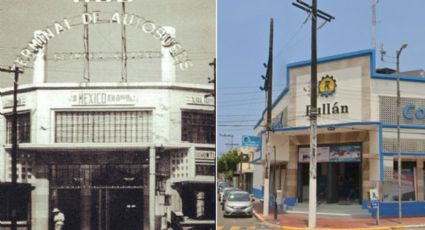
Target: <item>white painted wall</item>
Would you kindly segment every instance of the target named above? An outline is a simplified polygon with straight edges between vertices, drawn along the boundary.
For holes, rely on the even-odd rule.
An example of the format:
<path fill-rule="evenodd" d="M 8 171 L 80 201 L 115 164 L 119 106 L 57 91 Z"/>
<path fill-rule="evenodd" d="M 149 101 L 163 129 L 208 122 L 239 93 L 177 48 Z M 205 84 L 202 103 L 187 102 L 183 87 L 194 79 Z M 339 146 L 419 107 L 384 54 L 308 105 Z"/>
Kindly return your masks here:
<path fill-rule="evenodd" d="M 264 168 L 262 164 L 254 164 L 253 182 L 253 188 L 261 190 L 263 185 L 264 185 Z"/>
<path fill-rule="evenodd" d="M 349 109 L 349 114 L 337 114 L 325 115 L 323 114 L 318 117 L 318 124 L 330 124 L 352 122 L 361 120 L 361 114 L 362 110 L 361 105 L 361 66 L 353 67 L 318 73 L 318 83 L 321 79 L 321 77 L 328 75 L 333 76 L 333 79 L 336 80 L 336 92 L 332 95 L 327 97 L 321 96 L 319 92 L 317 104 L 318 108 L 322 108 L 322 104 L 330 103 L 331 108 L 336 102 L 338 105 L 340 113 L 341 111 L 340 105 L 348 105 Z M 309 121 L 306 115 L 306 106 L 310 104 L 310 97 L 309 93 L 310 85 L 310 75 L 292 76 L 297 78 L 296 91 L 297 102 L 296 107 L 296 126 L 309 126 Z"/>
<path fill-rule="evenodd" d="M 194 90 L 180 90 L 167 88 L 165 84 L 160 88 L 155 88 L 159 85 L 150 88 L 130 89 L 124 86 L 121 88 L 119 83 L 113 85 L 115 89 L 103 89 L 100 87 L 93 89 L 86 89 L 83 87 L 70 89 L 61 87 L 56 90 L 43 87 L 35 91 L 31 91 L 26 93 L 20 93 L 20 97 L 25 97 L 25 105 L 18 107 L 18 111 L 22 111 L 27 110 L 31 111 L 32 119 L 31 121 L 32 127 L 31 139 L 33 144 L 43 144 L 54 143 L 54 112 L 68 110 L 78 111 L 95 110 L 105 111 L 112 110 L 136 110 L 145 109 L 152 110 L 153 143 L 177 143 L 181 142 L 181 109 L 202 110 L 214 111 L 213 99 L 208 100 L 211 104 L 206 105 L 194 104 L 189 101 L 188 97 L 204 98 L 207 93 Z M 135 95 L 137 99 L 134 105 L 122 106 L 123 105 L 109 106 L 98 106 L 100 105 L 86 106 L 76 105 L 71 102 L 71 97 L 77 93 L 84 93 L 82 92 L 97 93 L 127 93 Z M 2 96 L 2 100 L 11 100 L 12 95 Z M 198 85 L 191 85 L 203 89 L 212 89 L 208 85 L 205 87 Z M 58 87 L 59 84 L 44 84 L 46 86 Z M 11 112 L 11 109 L 7 109 L 3 112 Z M 59 86 L 67 86 L 65 83 Z M 69 86 L 75 87 L 75 83 Z M 1 126 L 4 127 L 4 121 Z"/>

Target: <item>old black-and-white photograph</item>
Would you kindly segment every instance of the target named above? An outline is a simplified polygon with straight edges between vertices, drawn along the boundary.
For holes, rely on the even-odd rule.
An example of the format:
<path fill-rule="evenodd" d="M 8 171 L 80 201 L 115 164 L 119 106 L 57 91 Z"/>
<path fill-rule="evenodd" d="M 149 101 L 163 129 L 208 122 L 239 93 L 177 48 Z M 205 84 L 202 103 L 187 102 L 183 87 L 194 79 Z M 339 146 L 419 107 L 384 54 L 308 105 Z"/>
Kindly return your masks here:
<path fill-rule="evenodd" d="M 0 229 L 54 230 L 215 229 L 215 195 L 216 117 L 215 113 L 216 31 L 216 0 L 154 0 L 1 0 L 0 5 L 0 96 Z"/>

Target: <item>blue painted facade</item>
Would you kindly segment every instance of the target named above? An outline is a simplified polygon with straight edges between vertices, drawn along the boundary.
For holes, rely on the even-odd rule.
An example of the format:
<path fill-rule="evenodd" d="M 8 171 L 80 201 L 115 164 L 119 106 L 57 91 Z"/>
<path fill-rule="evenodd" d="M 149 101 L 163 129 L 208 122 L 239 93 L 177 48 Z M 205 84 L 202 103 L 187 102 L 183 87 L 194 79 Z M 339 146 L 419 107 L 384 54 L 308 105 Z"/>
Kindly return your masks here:
<path fill-rule="evenodd" d="M 394 152 L 385 152 L 383 146 L 383 133 L 385 133 L 386 129 L 393 129 L 398 127 L 396 125 L 383 123 L 379 121 L 361 121 L 357 122 L 351 122 L 323 125 L 319 125 L 318 128 L 339 127 L 353 127 L 361 125 L 376 126 L 378 130 L 379 140 L 379 173 L 380 173 L 379 177 L 382 182 L 384 179 L 384 156 L 393 156 L 399 154 Z M 318 64 L 321 64 L 355 57 L 368 56 L 370 57 L 370 78 L 373 79 L 391 81 L 396 81 L 397 77 L 395 75 L 376 73 L 376 57 L 375 50 L 368 49 L 349 53 L 321 58 L 318 59 Z M 403 216 L 425 216 L 425 201 L 407 201 L 403 203 Z M 310 60 L 288 64 L 286 70 L 286 86 L 274 101 L 272 106 L 273 108 L 288 94 L 290 82 L 289 73 L 290 69 L 310 65 Z M 382 217 L 398 216 L 398 206 L 397 202 L 390 201 L 392 202 L 384 202 L 380 204 L 380 213 Z M 407 76 L 400 76 L 400 80 L 406 82 L 425 83 L 425 78 L 421 77 Z M 308 130 L 308 126 L 302 127 L 287 127 L 277 128 L 272 131 L 276 132 L 285 132 L 301 130 Z M 402 129 L 416 129 L 425 130 L 425 125 L 400 124 Z M 376 210 L 370 208 L 367 200 L 362 200 L 362 208 L 368 209 L 372 216 L 376 216 Z M 425 152 L 402 152 L 401 156 L 425 156 Z M 289 206 L 293 206 L 297 204 L 297 198 L 286 198 L 284 203 Z M 263 190 L 253 189 L 254 196 L 260 199 L 263 197 Z M 266 110 L 264 110 L 259 120 L 254 127 L 256 130 L 263 120 Z M 272 203 L 274 200 L 273 196 L 269 196 Z M 262 134 L 266 132 L 263 129 Z"/>
<path fill-rule="evenodd" d="M 423 201 L 405 201 L 407 202 L 402 202 L 402 208 L 403 216 L 405 217 L 424 216 L 425 212 L 425 202 Z M 398 217 L 398 203 L 396 202 L 381 202 L 379 208 L 380 206 L 380 217 Z M 369 208 L 369 213 L 375 218 L 376 214 L 377 209 L 375 209 Z"/>

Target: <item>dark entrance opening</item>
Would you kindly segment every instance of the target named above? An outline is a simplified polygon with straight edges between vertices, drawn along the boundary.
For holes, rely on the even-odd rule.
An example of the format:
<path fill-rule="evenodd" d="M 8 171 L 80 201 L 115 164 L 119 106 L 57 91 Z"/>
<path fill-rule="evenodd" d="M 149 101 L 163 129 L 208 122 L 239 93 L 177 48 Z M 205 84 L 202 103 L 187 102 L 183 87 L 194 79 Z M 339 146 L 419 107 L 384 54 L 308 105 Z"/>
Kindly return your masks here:
<path fill-rule="evenodd" d="M 52 191 L 55 195 L 54 200 L 55 206 L 61 210 L 65 216 L 65 221 L 64 230 L 78 230 L 89 227 L 89 229 L 98 230 L 122 230 L 120 229 L 132 230 L 141 229 L 143 225 L 143 189 L 132 189 L 104 188 L 100 189 L 96 188 L 84 188 L 80 189 L 56 189 Z"/>
<path fill-rule="evenodd" d="M 317 163 L 317 204 L 325 203 L 338 203 L 342 204 L 361 203 L 361 166 L 360 162 L 326 162 L 326 163 Z M 300 163 L 298 170 L 298 200 L 301 202 L 308 201 L 309 181 L 309 163 Z"/>
<path fill-rule="evenodd" d="M 111 190 L 110 195 L 110 203 L 108 208 L 110 219 L 110 230 L 119 230 L 123 229 L 132 230 L 141 229 L 141 226 L 143 226 L 143 190 Z"/>

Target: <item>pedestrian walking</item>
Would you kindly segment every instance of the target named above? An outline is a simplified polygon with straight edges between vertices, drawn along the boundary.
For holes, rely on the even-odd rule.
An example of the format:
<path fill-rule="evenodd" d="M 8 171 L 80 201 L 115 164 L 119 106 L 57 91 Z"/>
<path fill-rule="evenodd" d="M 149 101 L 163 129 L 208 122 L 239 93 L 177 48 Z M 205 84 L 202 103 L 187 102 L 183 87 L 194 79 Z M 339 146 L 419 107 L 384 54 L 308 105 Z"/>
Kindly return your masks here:
<path fill-rule="evenodd" d="M 52 212 L 54 213 L 54 218 L 53 218 L 55 229 L 56 230 L 62 230 L 64 225 L 65 220 L 65 216 L 64 215 L 58 208 L 54 208 Z"/>

